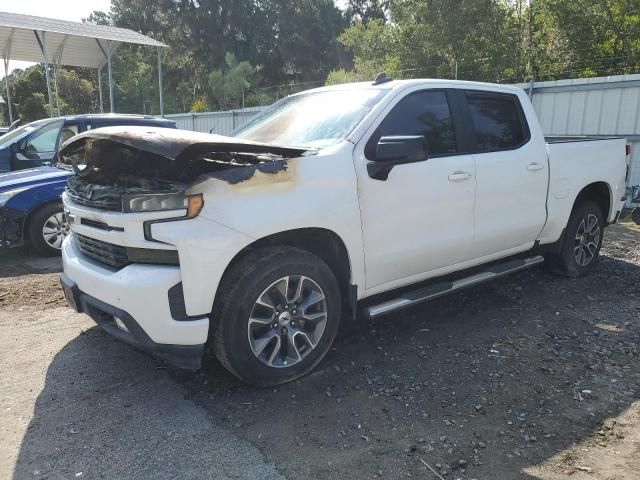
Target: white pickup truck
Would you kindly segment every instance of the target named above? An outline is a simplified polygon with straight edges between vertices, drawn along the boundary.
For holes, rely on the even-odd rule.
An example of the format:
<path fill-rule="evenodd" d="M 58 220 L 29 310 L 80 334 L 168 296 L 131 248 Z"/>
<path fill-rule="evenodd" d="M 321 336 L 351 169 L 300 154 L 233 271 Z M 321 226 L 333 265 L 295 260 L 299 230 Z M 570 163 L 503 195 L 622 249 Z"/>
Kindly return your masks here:
<path fill-rule="evenodd" d="M 544 261 L 557 273 L 575 277 L 593 269 L 607 225 L 616 221 L 624 203 L 628 153 L 625 139 L 545 138 L 529 100 L 521 89 L 502 85 L 440 80 L 395 81 L 382 77 L 373 82 L 325 87 L 289 96 L 262 112 L 229 137 L 146 127 L 116 127 L 93 130 L 76 136 L 62 147 L 61 161 L 72 164 L 78 174 L 70 178 L 63 200 L 72 231 L 62 246 L 64 269 L 61 280 L 67 299 L 76 310 L 87 313 L 109 333 L 139 348 L 151 351 L 181 367 L 198 369 L 206 344 L 229 371 L 250 384 L 265 386 L 291 381 L 311 371 L 329 351 L 340 322 L 377 317 Z"/>

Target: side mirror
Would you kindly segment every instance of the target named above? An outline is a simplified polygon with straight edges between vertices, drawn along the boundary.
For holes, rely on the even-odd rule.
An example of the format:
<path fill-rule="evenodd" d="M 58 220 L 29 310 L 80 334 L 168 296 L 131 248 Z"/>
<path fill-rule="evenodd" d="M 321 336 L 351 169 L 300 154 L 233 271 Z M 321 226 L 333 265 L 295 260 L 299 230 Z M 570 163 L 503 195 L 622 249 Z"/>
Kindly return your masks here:
<path fill-rule="evenodd" d="M 370 177 L 379 180 L 386 180 L 393 166 L 398 165 L 428 160 L 426 141 L 424 136 L 389 136 L 385 137 L 381 137 L 376 147 L 375 160 L 367 164 L 367 169 Z"/>
<path fill-rule="evenodd" d="M 22 146 L 22 142 L 16 142 L 12 144 L 9 147 L 10 152 L 14 154 L 17 153 L 21 152 L 23 150 Z"/>

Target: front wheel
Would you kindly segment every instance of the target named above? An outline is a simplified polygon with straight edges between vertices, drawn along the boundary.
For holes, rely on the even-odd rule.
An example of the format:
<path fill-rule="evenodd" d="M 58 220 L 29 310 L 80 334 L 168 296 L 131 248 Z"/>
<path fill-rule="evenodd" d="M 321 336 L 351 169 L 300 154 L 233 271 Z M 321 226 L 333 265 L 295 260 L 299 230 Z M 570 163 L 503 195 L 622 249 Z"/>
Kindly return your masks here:
<path fill-rule="evenodd" d="M 635 224 L 640 225 L 640 207 L 637 207 L 632 210 L 631 217 Z"/>
<path fill-rule="evenodd" d="M 213 309 L 211 334 L 209 342 L 217 358 L 229 371 L 244 381 L 257 386 L 272 386 L 294 380 L 308 373 L 319 363 L 329 350 L 337 333 L 341 315 L 341 296 L 337 281 L 332 271 L 320 258 L 306 251 L 289 247 L 274 247 L 254 251 L 235 264 L 224 278 Z"/>
<path fill-rule="evenodd" d="M 559 254 L 547 257 L 547 260 L 554 272 L 565 276 L 576 277 L 583 275 L 592 269 L 599 255 L 603 239 L 604 218 L 601 209 L 594 201 L 586 201 L 575 207 L 567 225 Z"/>

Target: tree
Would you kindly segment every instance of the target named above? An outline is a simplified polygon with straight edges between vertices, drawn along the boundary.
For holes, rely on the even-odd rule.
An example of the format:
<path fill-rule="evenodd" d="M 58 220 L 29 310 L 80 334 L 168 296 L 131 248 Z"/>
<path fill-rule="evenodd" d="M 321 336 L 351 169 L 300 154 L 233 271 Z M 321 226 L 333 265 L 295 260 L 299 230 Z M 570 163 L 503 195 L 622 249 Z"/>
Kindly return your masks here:
<path fill-rule="evenodd" d="M 48 104 L 45 100 L 45 96 L 41 92 L 36 92 L 23 100 L 17 107 L 17 112 L 19 117 L 23 123 L 26 123 L 47 117 L 49 113 L 48 108 Z"/>
<path fill-rule="evenodd" d="M 368 22 L 375 19 L 385 21 L 392 0 L 349 0 L 345 9 L 344 14 L 349 24 L 354 24 L 358 21 L 367 26 Z"/>
<path fill-rule="evenodd" d="M 228 106 L 234 106 L 243 102 L 245 92 L 250 86 L 250 80 L 255 70 L 248 61 L 238 62 L 234 54 L 229 52 L 226 55 L 226 66 L 225 70 L 215 70 L 210 73 L 208 79 L 209 86 L 211 90 L 210 97 L 222 110 Z"/>

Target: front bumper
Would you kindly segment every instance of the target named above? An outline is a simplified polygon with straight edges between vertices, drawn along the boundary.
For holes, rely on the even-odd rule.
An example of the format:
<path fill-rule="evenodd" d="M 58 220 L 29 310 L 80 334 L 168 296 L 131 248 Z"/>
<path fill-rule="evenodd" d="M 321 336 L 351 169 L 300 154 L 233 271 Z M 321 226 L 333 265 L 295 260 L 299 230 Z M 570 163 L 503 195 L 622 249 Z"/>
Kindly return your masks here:
<path fill-rule="evenodd" d="M 60 279 L 64 294 L 70 306 L 80 313 L 87 313 L 103 330 L 122 341 L 142 350 L 150 352 L 165 360 L 171 364 L 181 368 L 196 370 L 200 368 L 205 345 L 177 345 L 159 344 L 153 341 L 149 337 L 132 316 L 126 312 L 104 302 L 81 291 L 75 283 L 62 272 Z M 124 330 L 118 323 L 124 324 Z"/>
<path fill-rule="evenodd" d="M 173 319 L 169 291 L 181 282 L 180 268 L 174 266 L 131 264 L 119 270 L 112 269 L 83 255 L 75 244 L 72 233 L 63 243 L 62 254 L 64 273 L 61 279 L 69 303 L 76 309 L 89 315 L 108 332 L 120 339 L 139 348 L 159 354 L 173 363 L 186 368 L 198 368 L 208 335 L 209 321 L 208 316 Z M 117 316 L 129 331 L 119 328 L 115 321 Z"/>
<path fill-rule="evenodd" d="M 26 212 L 6 207 L 0 207 L 0 247 L 14 247 L 22 245 L 24 242 L 24 223 L 27 216 Z"/>

